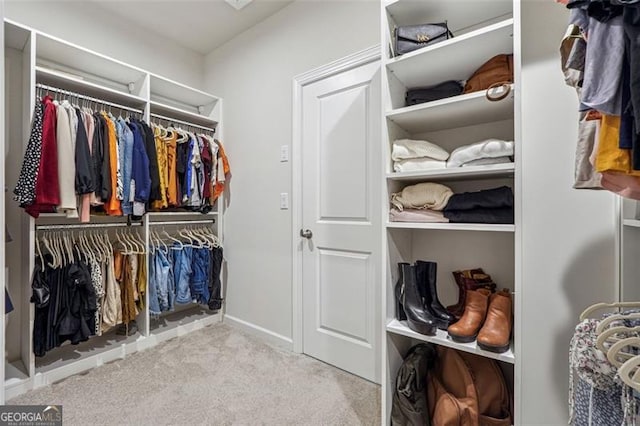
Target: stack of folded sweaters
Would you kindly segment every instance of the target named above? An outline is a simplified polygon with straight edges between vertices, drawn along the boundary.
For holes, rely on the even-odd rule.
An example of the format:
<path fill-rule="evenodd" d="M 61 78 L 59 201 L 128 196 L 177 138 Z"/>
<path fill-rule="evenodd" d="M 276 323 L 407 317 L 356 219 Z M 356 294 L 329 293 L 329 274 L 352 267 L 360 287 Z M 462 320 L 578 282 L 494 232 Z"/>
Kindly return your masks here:
<path fill-rule="evenodd" d="M 405 187 L 401 192 L 392 194 L 391 202 L 390 221 L 395 222 L 470 223 L 505 224 L 514 224 L 513 195 L 511 188 L 504 186 L 492 189 L 456 194 L 447 186 L 435 183 L 421 183 Z"/>
<path fill-rule="evenodd" d="M 438 145 L 422 140 L 400 139 L 393 142 L 392 157 L 395 172 L 408 172 L 450 168 L 510 163 L 514 154 L 514 142 L 495 139 L 490 139 L 457 148 L 450 154 Z"/>

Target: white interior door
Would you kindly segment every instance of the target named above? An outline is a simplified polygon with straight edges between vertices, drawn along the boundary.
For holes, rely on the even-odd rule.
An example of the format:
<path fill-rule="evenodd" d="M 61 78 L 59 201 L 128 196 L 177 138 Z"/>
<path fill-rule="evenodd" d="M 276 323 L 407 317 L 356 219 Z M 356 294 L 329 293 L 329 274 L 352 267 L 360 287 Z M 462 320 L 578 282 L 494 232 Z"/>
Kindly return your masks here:
<path fill-rule="evenodd" d="M 308 236 L 301 235 L 302 245 L 303 353 L 375 382 L 380 383 L 380 254 L 381 245 L 380 172 L 381 168 L 380 151 L 380 63 L 376 60 L 304 86 L 302 92 L 302 225 Z"/>

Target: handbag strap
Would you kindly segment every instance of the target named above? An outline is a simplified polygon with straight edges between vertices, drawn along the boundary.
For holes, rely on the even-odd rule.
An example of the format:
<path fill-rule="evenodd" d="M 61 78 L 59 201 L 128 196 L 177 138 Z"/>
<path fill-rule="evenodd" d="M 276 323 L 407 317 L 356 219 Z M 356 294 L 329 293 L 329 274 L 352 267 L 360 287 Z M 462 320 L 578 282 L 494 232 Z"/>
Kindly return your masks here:
<path fill-rule="evenodd" d="M 511 90 L 511 86 L 510 82 L 498 82 L 493 84 L 487 89 L 486 93 L 486 97 L 489 101 L 496 102 L 504 99 L 510 94 Z M 504 87 L 504 93 L 496 96 L 491 95 L 490 92 L 493 88 L 494 89 L 500 87 Z"/>

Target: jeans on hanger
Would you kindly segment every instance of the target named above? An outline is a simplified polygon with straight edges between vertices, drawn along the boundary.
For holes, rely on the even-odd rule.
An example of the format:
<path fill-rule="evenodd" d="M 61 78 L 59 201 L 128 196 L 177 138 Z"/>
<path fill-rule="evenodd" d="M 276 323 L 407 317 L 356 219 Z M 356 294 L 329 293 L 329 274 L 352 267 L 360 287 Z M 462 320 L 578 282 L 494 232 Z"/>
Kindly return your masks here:
<path fill-rule="evenodd" d="M 190 290 L 190 285 L 192 272 L 192 265 L 193 249 L 190 247 L 183 247 L 182 249 L 174 250 L 173 254 L 175 279 L 176 283 L 176 297 L 175 302 L 182 304 L 192 303 L 192 298 Z"/>
<path fill-rule="evenodd" d="M 209 269 L 209 249 L 204 248 L 193 249 L 193 272 L 191 284 L 191 295 L 199 304 L 207 304 L 209 300 L 208 271 Z"/>
<path fill-rule="evenodd" d="M 210 257 L 209 272 L 210 276 L 209 280 L 210 292 L 210 298 L 208 304 L 210 310 L 218 310 L 222 308 L 221 288 L 222 286 L 220 277 L 223 257 L 223 250 L 221 246 L 213 249 L 210 253 Z"/>
<path fill-rule="evenodd" d="M 156 251 L 154 260 L 155 262 L 157 288 L 158 290 L 158 297 L 157 297 L 159 305 L 161 311 L 168 311 L 172 309 L 174 305 L 169 301 L 173 302 L 173 296 L 169 296 L 170 293 L 169 288 L 170 275 L 172 280 L 172 275 L 173 275 L 171 265 L 166 253 L 161 249 Z"/>
<path fill-rule="evenodd" d="M 148 275 L 149 283 L 148 289 L 149 293 L 149 308 L 150 314 L 155 315 L 159 315 L 161 312 L 159 303 L 158 290 L 158 286 L 156 274 L 156 264 L 157 250 L 154 254 L 150 254 Z"/>

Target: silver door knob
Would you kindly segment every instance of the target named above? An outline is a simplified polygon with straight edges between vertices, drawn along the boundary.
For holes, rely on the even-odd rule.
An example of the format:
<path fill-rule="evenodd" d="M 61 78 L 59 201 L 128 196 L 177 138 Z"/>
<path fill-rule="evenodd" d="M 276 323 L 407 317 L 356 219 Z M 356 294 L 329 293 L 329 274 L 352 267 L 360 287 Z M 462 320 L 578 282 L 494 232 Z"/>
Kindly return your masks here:
<path fill-rule="evenodd" d="M 309 239 L 311 239 L 313 235 L 312 231 L 308 229 L 304 230 L 301 229 L 300 232 L 300 236 Z"/>

